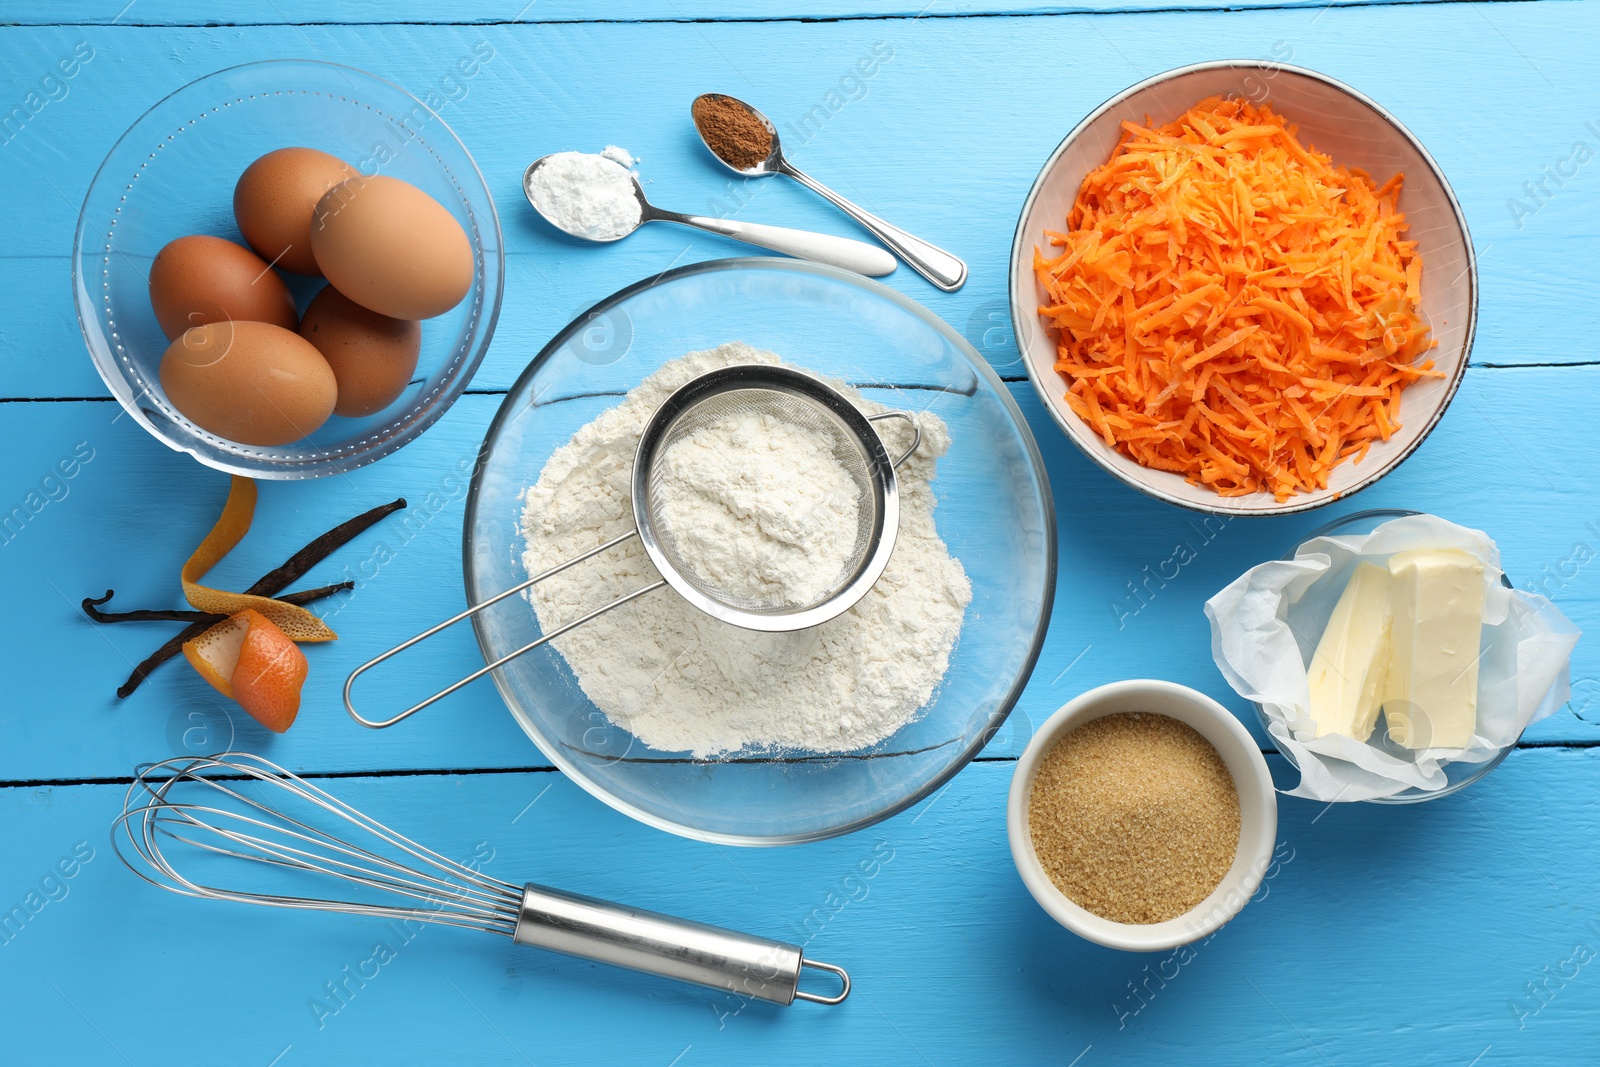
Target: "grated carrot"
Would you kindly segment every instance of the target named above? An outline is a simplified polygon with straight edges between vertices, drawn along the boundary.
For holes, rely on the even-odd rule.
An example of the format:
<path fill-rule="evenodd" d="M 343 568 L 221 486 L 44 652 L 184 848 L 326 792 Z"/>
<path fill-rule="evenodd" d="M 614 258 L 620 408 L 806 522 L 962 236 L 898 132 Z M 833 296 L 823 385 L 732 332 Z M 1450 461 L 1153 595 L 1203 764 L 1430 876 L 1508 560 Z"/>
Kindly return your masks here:
<path fill-rule="evenodd" d="M 1443 375 L 1421 357 L 1435 345 L 1418 311 L 1423 265 L 1399 208 L 1401 174 L 1379 187 L 1363 171 L 1334 166 L 1327 156 L 1299 143 L 1295 128 L 1266 106 L 1210 97 L 1165 127 L 1127 122 L 1111 160 L 1087 176 L 1068 217 L 1066 232 L 1046 231 L 1059 256 L 1035 251 L 1034 270 L 1049 299 L 1039 311 L 1058 338 L 1057 369 L 1070 383 L 1066 403 L 1105 442 L 1146 467 L 1176 472 L 1227 497 L 1269 491 L 1279 500 L 1326 485 L 1332 467 L 1365 457 L 1374 440 L 1388 440 L 1398 428 L 1401 393 L 1413 381 Z"/>

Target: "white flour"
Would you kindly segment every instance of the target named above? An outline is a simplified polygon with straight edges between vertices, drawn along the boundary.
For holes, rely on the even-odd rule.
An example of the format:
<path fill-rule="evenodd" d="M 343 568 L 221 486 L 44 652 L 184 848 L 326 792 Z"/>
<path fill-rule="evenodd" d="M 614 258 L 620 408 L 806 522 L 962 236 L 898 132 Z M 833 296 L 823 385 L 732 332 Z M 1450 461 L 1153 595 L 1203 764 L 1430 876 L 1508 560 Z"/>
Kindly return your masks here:
<path fill-rule="evenodd" d="M 656 494 L 658 527 L 677 544 L 677 556 L 692 568 L 691 576 L 740 606 L 797 608 L 815 604 L 835 587 L 850 561 L 856 539 L 860 505 L 854 481 L 833 452 L 833 440 L 826 432 L 745 410 L 694 429 L 667 447 L 660 456 L 661 482 Z"/>
<path fill-rule="evenodd" d="M 911 721 L 942 679 L 972 593 L 968 578 L 936 532 L 931 476 L 950 442 L 944 421 L 924 412 L 916 416 L 923 438 L 917 453 L 899 468 L 900 528 L 891 561 L 871 591 L 853 609 L 824 625 L 790 634 L 760 634 L 716 621 L 664 588 L 620 607 L 554 641 L 593 704 L 650 748 L 704 757 L 742 751 L 844 752 L 874 745 Z M 736 343 L 670 361 L 555 452 L 526 494 L 522 522 L 527 572 L 538 572 L 626 532 L 633 524 L 629 489 L 633 454 L 645 422 L 672 390 L 704 372 L 739 363 L 781 363 L 774 354 Z M 533 587 L 528 594 L 542 629 L 548 631 L 659 577 L 636 539 Z M 896 420 L 881 425 L 891 455 L 909 444 L 910 429 Z M 783 559 L 778 582 L 803 581 L 807 568 Z M 781 560 L 787 547 L 781 537 L 745 538 L 741 541 L 762 544 Z M 884 409 L 845 387 L 844 393 L 870 415 Z M 740 505 L 718 492 L 718 505 L 730 513 Z"/>

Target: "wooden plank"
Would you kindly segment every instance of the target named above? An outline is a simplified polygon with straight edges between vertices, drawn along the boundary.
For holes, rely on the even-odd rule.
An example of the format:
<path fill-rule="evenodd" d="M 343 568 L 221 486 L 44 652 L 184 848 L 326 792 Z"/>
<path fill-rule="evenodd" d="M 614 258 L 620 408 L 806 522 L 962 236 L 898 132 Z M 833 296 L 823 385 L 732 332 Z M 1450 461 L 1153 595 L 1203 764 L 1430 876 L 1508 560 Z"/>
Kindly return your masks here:
<path fill-rule="evenodd" d="M 571 0 L 477 0 L 442 8 L 425 0 L 347 0 L 334 9 L 310 0 L 294 0 L 264 6 L 244 0 L 222 0 L 208 5 L 203 16 L 180 0 L 62 0 L 46 9 L 6 12 L 6 21 L 22 25 L 167 26 L 366 24 L 403 23 L 434 24 L 572 23 L 579 22 L 768 21 L 862 19 L 929 19 L 1007 15 L 1195 10 L 1229 10 L 1287 7 L 1317 8 L 1369 2 L 1373 0 L 1076 0 L 1068 3 L 1020 0 L 1008 3 L 991 0 L 936 0 L 867 6 L 856 0 L 811 0 L 806 5 L 767 12 L 728 0 L 682 0 L 664 6 L 641 0 L 610 0 L 600 4 Z M 1433 3 L 1441 0 L 1381 0 L 1388 4 Z"/>
<path fill-rule="evenodd" d="M 568 0 L 458 4 L 218 0 L 209 17 L 339 25 L 186 28 L 194 8 L 171 0 L 64 0 L 0 13 L 0 40 L 0 120 L 21 105 L 27 119 L 0 138 L 1 399 L 103 395 L 75 331 L 65 258 L 79 201 L 104 150 L 149 103 L 194 77 L 239 61 L 309 53 L 351 62 L 426 94 L 480 41 L 495 57 L 444 109 L 494 184 L 511 253 L 506 314 L 477 386 L 502 389 L 572 313 L 631 280 L 732 247 L 657 226 L 606 250 L 556 240 L 518 205 L 521 167 L 541 151 L 622 143 L 645 157 L 652 196 L 694 211 L 752 192 L 740 216 L 848 233 L 849 225 L 794 187 L 727 187 L 687 132 L 686 101 L 707 87 L 748 94 L 783 124 L 813 113 L 865 49 L 887 40 L 896 55 L 795 154 L 823 179 L 971 259 L 973 283 L 947 297 L 902 269 L 890 282 L 964 331 L 1007 374 L 1020 370 L 1005 331 L 1003 267 L 1012 219 L 1037 163 L 1079 116 L 1127 83 L 1176 64 L 1225 55 L 1288 57 L 1346 79 L 1391 107 L 1424 138 L 1458 185 L 1483 257 L 1485 292 L 1477 365 L 1440 430 L 1397 474 L 1319 515 L 1212 526 L 1116 484 L 1066 443 L 1022 381 L 1009 384 L 1041 441 L 1060 515 L 1062 581 L 1040 669 L 986 756 L 917 808 L 864 833 L 803 848 L 745 851 L 686 842 L 625 819 L 550 770 L 483 685 L 390 732 L 367 732 L 343 716 L 337 689 L 357 661 L 460 605 L 461 478 L 500 398 L 470 395 L 413 447 L 346 478 L 264 487 L 257 529 L 215 579 L 239 587 L 337 519 L 403 492 L 413 508 L 355 542 L 307 580 L 362 582 L 332 608 L 344 641 L 314 649 L 304 719 L 283 739 L 265 734 L 176 663 L 120 706 L 110 690 L 170 626 L 93 627 L 74 603 L 114 585 L 119 606 L 177 605 L 176 569 L 220 508 L 227 480 L 156 444 L 108 402 L 0 402 L 0 594 L 11 691 L 0 773 L 0 976 L 8 1050 L 22 1062 L 226 1062 L 541 1063 L 858 1062 L 1241 1063 L 1566 1063 L 1592 1060 L 1600 1003 L 1589 969 L 1600 947 L 1592 794 L 1600 736 L 1600 658 L 1579 644 L 1572 706 L 1529 732 L 1528 746 L 1464 795 L 1406 809 L 1282 800 L 1278 862 L 1258 900 L 1217 936 L 1188 951 L 1142 958 L 1096 949 L 1053 926 L 1022 890 L 1005 849 L 1003 806 L 1015 754 L 1050 710 L 1092 684 L 1141 674 L 1182 679 L 1222 698 L 1249 723 L 1211 664 L 1201 601 L 1246 566 L 1277 554 L 1331 514 L 1384 505 L 1430 509 L 1496 535 L 1516 583 L 1551 593 L 1581 626 L 1600 622 L 1600 498 L 1588 431 L 1600 414 L 1593 165 L 1551 179 L 1600 137 L 1600 93 L 1591 74 L 1600 21 L 1594 8 L 1556 2 L 1331 6 L 1315 0 L 1074 0 L 1076 8 L 1140 13 L 1008 18 L 907 18 L 921 0 L 899 0 L 884 20 L 845 0 L 815 0 L 770 23 L 726 0 L 580 5 Z M 769 1008 L 443 929 L 401 934 L 375 921 L 182 900 L 146 887 L 118 866 L 105 839 L 124 786 L 64 782 L 127 775 L 134 762 L 231 744 L 339 777 L 319 783 L 451 856 L 493 853 L 486 869 L 795 941 L 852 971 L 858 990 L 843 1007 Z M 388 703 L 479 661 L 466 634 L 452 634 L 371 692 Z M 937 0 L 929 14 L 1038 11 L 1035 0 Z M 982 493 L 950 476 L 940 522 L 957 527 Z M 67 85 L 41 80 L 82 40 L 96 52 Z M 1143 11 L 1267 6 L 1252 12 Z M 1195 559 L 1171 569 L 1180 542 Z"/>
<path fill-rule="evenodd" d="M 850 223 L 793 183 L 733 183 L 694 140 L 684 110 L 695 93 L 718 86 L 748 95 L 789 131 L 821 105 L 827 120 L 793 151 L 799 162 L 840 190 L 970 259 L 973 279 L 959 294 L 941 294 L 904 268 L 888 281 L 981 343 L 998 368 L 1016 369 L 1016 352 L 1005 336 L 1005 260 L 1014 216 L 1038 165 L 1078 118 L 1130 82 L 1176 65 L 1228 55 L 1283 57 L 1342 77 L 1390 107 L 1428 144 L 1457 186 L 1483 259 L 1483 301 L 1477 360 L 1488 363 L 1572 362 L 1596 359 L 1591 340 L 1600 328 L 1600 264 L 1587 252 L 1600 237 L 1600 217 L 1586 208 L 1592 165 L 1556 187 L 1541 168 L 1572 167 L 1574 144 L 1600 145 L 1584 123 L 1600 113 L 1600 86 L 1588 75 L 1600 38 L 1600 8 L 1537 2 L 1504 9 L 1483 4 L 1264 10 L 1221 18 L 1195 13 L 1021 18 L 645 25 L 413 27 L 391 34 L 337 26 L 256 29 L 14 28 L 0 34 L 0 101 L 23 105 L 80 40 L 95 51 L 91 59 L 0 146 L 10 193 L 0 205 L 0 280 L 16 297 L 0 330 L 0 396 L 102 395 L 72 321 L 66 255 L 83 193 L 109 145 L 154 101 L 198 76 L 234 63 L 283 56 L 327 56 L 371 70 L 423 94 L 440 88 L 457 58 L 486 42 L 495 53 L 442 110 L 490 178 L 511 256 L 501 332 L 477 379 L 480 387 L 505 387 L 545 339 L 598 298 L 670 264 L 734 254 L 743 246 L 664 225 L 607 248 L 583 247 L 543 226 L 521 200 L 519 180 L 527 161 L 547 151 L 620 143 L 642 156 L 650 193 L 664 205 L 850 234 Z M 893 49 L 894 56 L 849 96 L 829 97 L 877 42 Z M 1470 58 L 1475 79 L 1496 89 L 1467 110 L 1450 74 Z M 225 206 L 232 174 L 197 179 L 196 202 Z M 1366 44 L 1372 40 L 1408 41 L 1405 64 Z M 1029 57 L 1087 53 L 1089 60 L 1055 65 Z M 1523 183 L 1545 182 L 1546 195 L 1525 193 Z"/>
<path fill-rule="evenodd" d="M 503 1062 L 553 1063 L 860 1062 L 926 1064 L 994 1062 L 1120 1064 L 1183 1061 L 1292 1064 L 1585 1062 L 1600 1020 L 1600 992 L 1587 973 L 1600 944 L 1591 794 L 1600 756 L 1595 750 L 1518 751 L 1490 778 L 1457 797 L 1406 809 L 1282 800 L 1277 863 L 1254 903 L 1214 937 L 1181 953 L 1120 954 L 1084 943 L 1053 924 L 1022 889 L 1005 845 L 1003 809 L 1011 763 L 977 763 L 921 808 L 845 839 L 792 849 L 738 851 L 675 839 L 617 816 L 554 773 L 346 779 L 319 784 L 452 858 L 491 854 L 485 872 L 516 882 L 529 879 L 806 944 L 808 954 L 849 968 L 857 988 L 843 1006 L 771 1007 L 518 947 L 487 935 L 428 928 L 404 938 L 380 921 L 176 898 L 139 883 L 116 862 L 104 835 L 123 798 L 120 785 L 0 790 L 0 817 L 7 829 L 7 875 L 0 901 L 7 910 L 34 897 L 40 907 L 2 947 L 11 1054 L 22 1061 L 161 1063 L 180 1045 L 191 1060 L 253 1064 Z M 94 851 L 70 879 L 45 880 L 75 847 Z M 380 941 L 392 951 L 387 963 L 370 962 Z"/>
<path fill-rule="evenodd" d="M 400 727 L 373 733 L 347 720 L 339 698 L 344 678 L 358 663 L 461 607 L 459 544 L 465 492 L 458 474 L 469 465 L 500 398 L 468 395 L 422 439 L 395 456 L 346 476 L 307 483 L 264 483 L 257 522 L 248 540 L 214 573 L 217 584 L 241 588 L 334 521 L 402 494 L 414 505 L 408 524 L 390 520 L 311 573 L 307 585 L 353 577 L 361 587 L 332 606 L 340 642 L 308 649 L 312 667 L 301 718 L 289 735 L 274 739 L 236 710 L 231 731 L 218 697 L 183 663 L 168 664 L 126 702 L 111 695 L 133 664 L 174 630 L 166 624 L 96 626 L 80 616 L 77 601 L 115 587 L 121 608 L 181 606 L 176 571 L 213 521 L 226 493 L 226 479 L 162 448 L 109 403 L 0 404 L 0 438 L 12 442 L 3 510 L 25 505 L 31 491 L 45 504 L 0 549 L 0 599 L 19 607 L 0 624 L 11 662 L 38 665 L 19 676 L 12 730 L 0 759 L 0 781 L 116 776 L 140 759 L 234 742 L 272 755 L 292 768 L 323 771 L 530 766 L 544 762 L 483 682 Z M 1184 681 L 1221 698 L 1253 726 L 1253 713 L 1228 690 L 1212 663 L 1201 602 L 1248 567 L 1279 555 L 1333 515 L 1386 505 L 1432 511 L 1495 536 L 1515 584 L 1549 592 L 1580 627 L 1600 631 L 1600 593 L 1593 558 L 1600 545 L 1600 471 L 1570 459 L 1587 453 L 1589 427 L 1600 421 L 1600 367 L 1473 370 L 1439 429 L 1405 465 L 1359 497 L 1311 515 L 1222 523 L 1152 501 L 1112 480 L 1067 443 L 1024 382 L 1009 386 L 1041 442 L 1060 522 L 1060 579 L 1048 641 L 1018 708 L 990 751 L 1013 756 L 1043 718 L 1073 695 L 1107 681 L 1148 675 Z M 464 631 L 418 649 L 403 675 L 373 675 L 366 690 L 379 707 L 405 707 L 430 682 L 458 676 L 482 662 Z M 1575 707 L 1533 727 L 1529 741 L 1588 743 L 1600 740 L 1600 650 L 1587 639 L 1574 658 Z M 963 509 L 983 507 L 979 486 L 946 486 L 939 522 L 959 525 Z M 44 478 L 84 446 L 94 453 L 71 480 L 53 480 L 58 500 L 49 501 Z M 1548 413 L 1554 396 L 1567 398 L 1560 418 Z M 1196 558 L 1176 565 L 1181 544 Z"/>

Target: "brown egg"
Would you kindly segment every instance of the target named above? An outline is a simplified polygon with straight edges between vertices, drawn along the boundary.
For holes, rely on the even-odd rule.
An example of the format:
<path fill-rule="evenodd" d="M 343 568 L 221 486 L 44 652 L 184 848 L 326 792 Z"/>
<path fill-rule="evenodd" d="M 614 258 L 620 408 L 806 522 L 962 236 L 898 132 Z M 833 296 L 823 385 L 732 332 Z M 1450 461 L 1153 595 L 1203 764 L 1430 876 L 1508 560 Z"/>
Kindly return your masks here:
<path fill-rule="evenodd" d="M 196 235 L 177 238 L 165 246 L 155 257 L 149 275 L 150 299 L 158 322 L 170 341 L 194 326 L 231 320 L 270 323 L 293 332 L 298 320 L 293 297 L 280 277 L 260 257 L 236 243 L 212 236 Z"/>
<path fill-rule="evenodd" d="M 445 207 L 413 185 L 389 176 L 351 178 L 330 190 L 317 204 L 310 238 L 318 265 L 335 288 L 361 306 L 397 319 L 420 320 L 441 314 L 458 304 L 471 287 L 475 273 L 473 251 L 464 230 Z"/>
<path fill-rule="evenodd" d="M 347 417 L 368 416 L 390 405 L 406 388 L 417 366 L 421 342 L 421 324 L 378 314 L 355 303 L 330 285 L 313 299 L 300 323 L 299 335 L 311 342 L 326 359 L 336 377 L 338 397 L 333 413 Z"/>
<path fill-rule="evenodd" d="M 246 241 L 257 253 L 280 268 L 304 275 L 321 276 L 309 243 L 314 206 L 327 191 L 339 182 L 358 176 L 358 171 L 333 155 L 310 148 L 290 147 L 271 152 L 254 161 L 242 174 L 235 187 L 233 203 L 236 222 Z"/>
<path fill-rule="evenodd" d="M 271 324 L 247 321 L 223 321 L 190 329 L 168 347 L 159 366 L 159 378 L 170 402 L 186 417 L 208 432 L 241 444 L 266 446 L 285 445 L 301 440 L 323 425 L 333 411 L 338 390 L 334 374 L 317 349 L 294 332 Z"/>

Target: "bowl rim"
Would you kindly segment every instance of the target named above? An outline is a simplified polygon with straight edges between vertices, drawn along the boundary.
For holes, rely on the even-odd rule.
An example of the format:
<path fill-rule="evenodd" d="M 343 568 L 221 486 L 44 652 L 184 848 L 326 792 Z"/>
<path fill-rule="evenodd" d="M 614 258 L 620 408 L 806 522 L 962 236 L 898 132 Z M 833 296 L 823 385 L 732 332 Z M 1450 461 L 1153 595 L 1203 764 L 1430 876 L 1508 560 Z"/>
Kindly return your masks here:
<path fill-rule="evenodd" d="M 1018 218 L 1007 263 L 1012 327 L 1026 372 L 1047 412 L 1065 435 L 1099 468 L 1141 493 L 1191 511 L 1233 517 L 1279 516 L 1313 510 L 1351 496 L 1371 486 L 1402 464 L 1431 434 L 1454 399 L 1468 367 L 1475 341 L 1479 292 L 1476 254 L 1466 216 L 1443 170 L 1421 142 L 1394 114 L 1350 85 L 1318 71 L 1292 64 L 1228 58 L 1179 66 L 1144 79 L 1111 96 L 1076 124 L 1046 159 L 1023 202 Z M 1100 117 L 1146 89 L 1183 75 L 1219 69 L 1264 70 L 1301 76 L 1330 86 L 1370 109 L 1390 125 L 1416 150 L 1441 187 L 1461 234 L 1466 252 L 1467 313 L 1461 361 L 1445 388 L 1442 400 L 1408 447 L 1340 493 L 1313 500 L 1297 498 L 1270 507 L 1247 509 L 1228 504 L 1229 499 L 1255 499 L 1251 497 L 1221 498 L 1203 503 L 1184 499 L 1153 484 L 1142 482 L 1110 464 L 1079 437 L 1086 428 L 1056 397 L 1059 374 L 1044 382 L 1022 347 L 1023 323 L 1035 323 L 1037 311 L 1031 296 L 1026 305 L 1023 299 L 1024 279 L 1016 268 L 1022 251 L 1036 243 L 1025 234 L 1026 221 L 1047 179 L 1068 147 Z M 1031 287 L 1032 273 L 1026 272 L 1026 280 Z"/>
<path fill-rule="evenodd" d="M 350 65 L 312 58 L 277 58 L 230 65 L 201 75 L 167 93 L 143 110 L 116 139 L 98 165 L 85 191 L 74 232 L 70 265 L 74 310 L 92 365 L 121 408 L 155 440 L 209 468 L 259 480 L 309 480 L 353 471 L 388 456 L 418 438 L 449 410 L 466 390 L 486 355 L 497 326 L 505 289 L 505 242 L 491 189 L 470 151 L 443 117 L 400 84 Z M 264 468 L 198 453 L 186 433 L 183 440 L 156 427 L 139 407 L 136 394 L 123 375 L 111 373 L 98 356 L 91 330 L 98 332 L 98 324 L 85 319 L 85 305 L 93 300 L 79 295 L 87 292 L 82 266 L 91 203 L 112 160 L 152 114 L 178 96 L 206 82 L 249 68 L 315 66 L 373 82 L 404 95 L 426 112 L 461 153 L 487 204 L 489 229 L 494 236 L 492 264 L 485 254 L 485 277 L 498 277 L 492 298 L 483 311 L 479 336 L 457 375 L 441 390 L 440 401 L 417 419 L 407 433 L 395 435 L 378 446 L 353 454 L 331 458 L 314 456 Z"/>
<path fill-rule="evenodd" d="M 1054 921 L 1086 940 L 1121 951 L 1164 951 L 1205 938 L 1233 919 L 1255 893 L 1265 877 L 1277 845 L 1277 795 L 1268 766 L 1254 738 L 1236 716 L 1210 696 L 1183 684 L 1157 679 L 1130 679 L 1097 686 L 1068 701 L 1041 725 L 1016 763 L 1006 801 L 1006 833 L 1014 865 L 1029 894 Z M 1197 715 L 1190 724 L 1226 759 L 1231 749 L 1249 769 L 1249 779 L 1241 782 L 1232 763 L 1228 766 L 1241 800 L 1249 793 L 1259 802 L 1262 817 L 1252 823 L 1242 816 L 1238 849 L 1233 864 L 1213 892 L 1188 912 L 1173 919 L 1153 924 L 1128 924 L 1102 918 L 1072 901 L 1049 879 L 1037 857 L 1028 829 L 1028 806 L 1039 763 L 1064 733 L 1095 719 L 1122 711 L 1121 700 L 1137 695 L 1153 695 L 1184 704 Z"/>
<path fill-rule="evenodd" d="M 707 260 L 668 269 L 629 284 L 581 311 L 546 343 L 512 384 L 486 431 L 474 468 L 464 508 L 462 554 L 464 590 L 470 602 L 475 579 L 473 531 L 476 523 L 486 457 L 504 422 L 516 416 L 509 400 L 520 393 L 538 371 L 587 326 L 593 316 L 604 313 L 638 293 L 696 275 L 731 270 L 761 270 L 815 275 L 850 285 L 884 299 L 924 321 L 965 355 L 975 373 L 987 380 L 1016 426 L 1040 492 L 1046 550 L 1045 584 L 1038 620 L 1022 667 L 988 723 L 947 766 L 918 789 L 882 809 L 841 824 L 804 833 L 767 836 L 708 831 L 664 818 L 617 798 L 594 782 L 569 758 L 533 732 L 511 709 L 515 700 L 501 668 L 490 672 L 507 711 L 549 761 L 582 789 L 614 809 L 642 823 L 682 837 L 717 844 L 764 847 L 820 841 L 852 833 L 897 815 L 938 791 L 973 760 L 993 738 L 1017 704 L 1038 662 L 1054 609 L 1058 569 L 1057 522 L 1048 471 L 1028 421 L 1003 380 L 965 338 L 935 313 L 889 286 L 846 270 L 786 257 L 749 256 Z M 481 654 L 488 663 L 492 652 L 481 615 L 473 615 L 473 631 Z"/>

